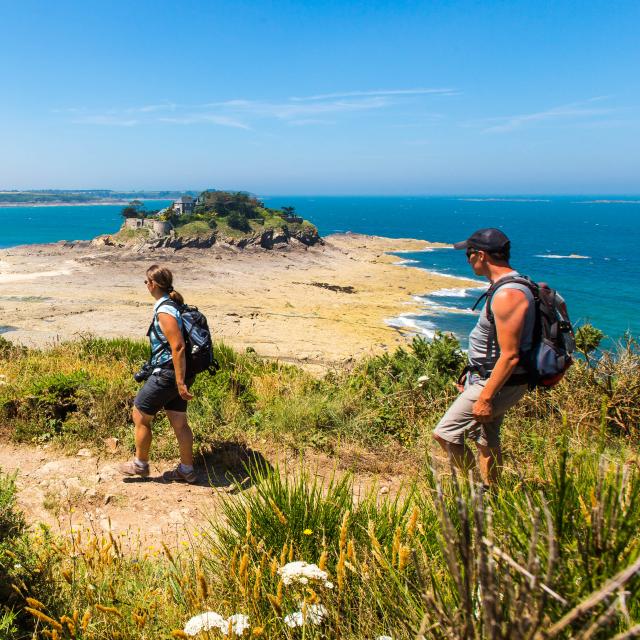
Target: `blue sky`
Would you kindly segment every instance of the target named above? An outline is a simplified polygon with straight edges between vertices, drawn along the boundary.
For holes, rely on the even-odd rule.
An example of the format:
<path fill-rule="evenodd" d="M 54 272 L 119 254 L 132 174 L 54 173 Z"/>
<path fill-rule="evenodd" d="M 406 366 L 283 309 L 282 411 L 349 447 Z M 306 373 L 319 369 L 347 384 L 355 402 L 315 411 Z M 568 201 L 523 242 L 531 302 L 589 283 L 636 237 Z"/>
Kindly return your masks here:
<path fill-rule="evenodd" d="M 0 188 L 239 188 L 263 194 L 523 194 L 549 193 L 640 194 L 640 3 L 636 1 L 429 2 L 237 1 L 36 2 L 28 1 L 0 3 Z"/>

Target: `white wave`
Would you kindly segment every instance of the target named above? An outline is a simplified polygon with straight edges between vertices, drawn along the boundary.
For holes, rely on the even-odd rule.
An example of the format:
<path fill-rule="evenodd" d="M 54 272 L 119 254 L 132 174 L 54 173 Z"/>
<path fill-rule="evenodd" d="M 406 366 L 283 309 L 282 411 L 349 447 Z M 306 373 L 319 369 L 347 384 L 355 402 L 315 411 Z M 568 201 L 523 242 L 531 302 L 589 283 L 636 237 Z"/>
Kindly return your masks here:
<path fill-rule="evenodd" d="M 399 329 L 411 330 L 430 339 L 434 337 L 437 326 L 435 324 L 429 321 L 423 320 L 417 320 L 413 314 L 403 314 L 394 318 L 386 319 L 385 322 L 388 326 Z"/>
<path fill-rule="evenodd" d="M 509 198 L 489 197 L 483 198 L 477 197 L 475 198 L 458 198 L 459 201 L 476 202 L 509 202 L 514 203 L 521 202 L 525 203 L 546 202 L 550 202 L 549 199 L 518 198 Z"/>
<path fill-rule="evenodd" d="M 428 297 L 458 297 L 460 298 L 471 297 L 470 293 L 468 288 L 445 288 L 434 291 L 428 294 Z"/>
<path fill-rule="evenodd" d="M 589 259 L 592 257 L 578 254 L 561 255 L 559 254 L 538 254 L 533 257 L 536 257 L 550 259 Z"/>
<path fill-rule="evenodd" d="M 581 201 L 574 202 L 571 204 L 636 204 L 636 205 L 640 204 L 640 200 L 606 200 L 599 200 Z"/>
<path fill-rule="evenodd" d="M 432 252 L 438 249 L 445 248 L 450 248 L 448 247 L 426 247 L 421 249 L 401 250 L 395 250 L 390 253 L 395 254 L 416 253 L 427 252 Z"/>
<path fill-rule="evenodd" d="M 414 259 L 405 259 L 392 263 L 396 266 L 404 266 L 414 264 L 419 264 L 419 261 Z"/>

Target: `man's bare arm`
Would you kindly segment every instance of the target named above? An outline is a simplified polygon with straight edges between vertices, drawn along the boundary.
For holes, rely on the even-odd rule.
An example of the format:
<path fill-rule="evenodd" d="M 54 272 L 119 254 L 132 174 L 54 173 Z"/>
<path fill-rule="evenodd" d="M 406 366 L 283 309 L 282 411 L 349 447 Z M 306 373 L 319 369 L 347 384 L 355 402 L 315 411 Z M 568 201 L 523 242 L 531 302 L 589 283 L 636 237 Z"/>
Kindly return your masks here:
<path fill-rule="evenodd" d="M 473 409 L 473 415 L 480 422 L 490 421 L 492 417 L 491 401 L 511 376 L 519 361 L 520 342 L 528 308 L 528 301 L 524 292 L 516 289 L 502 289 L 495 294 L 491 302 L 491 306 L 494 316 L 498 345 L 500 349 L 500 354 L 491 374 L 486 383 Z"/>

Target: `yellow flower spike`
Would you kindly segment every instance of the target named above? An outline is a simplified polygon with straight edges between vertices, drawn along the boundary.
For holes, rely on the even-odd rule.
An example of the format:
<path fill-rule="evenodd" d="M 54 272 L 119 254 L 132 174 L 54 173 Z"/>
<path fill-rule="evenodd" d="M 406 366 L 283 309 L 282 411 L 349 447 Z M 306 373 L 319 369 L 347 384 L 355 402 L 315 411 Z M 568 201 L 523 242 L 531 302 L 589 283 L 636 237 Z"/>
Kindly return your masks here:
<path fill-rule="evenodd" d="M 122 615 L 115 607 L 107 606 L 99 604 L 96 604 L 95 607 L 98 610 L 104 613 L 106 613 L 118 616 L 118 617 L 122 617 Z"/>
<path fill-rule="evenodd" d="M 396 560 L 398 552 L 400 546 L 401 534 L 401 530 L 399 526 L 397 526 L 394 535 L 392 544 L 391 557 L 391 562 L 392 566 L 396 564 Z"/>
<path fill-rule="evenodd" d="M 227 636 L 231 638 L 232 636 L 233 638 L 233 622 L 230 618 L 230 620 L 228 620 Z"/>
<path fill-rule="evenodd" d="M 267 598 L 272 606 L 275 612 L 278 616 L 282 616 L 282 608 L 276 596 L 274 596 L 271 594 L 267 594 Z"/>
<path fill-rule="evenodd" d="M 341 526 L 340 533 L 339 547 L 341 550 L 345 548 L 346 544 L 348 528 L 348 522 L 350 514 L 349 509 L 344 514 Z"/>
<path fill-rule="evenodd" d="M 277 601 L 279 606 L 281 607 L 283 602 L 283 582 L 281 579 L 278 584 L 277 591 Z"/>
<path fill-rule="evenodd" d="M 59 640 L 60 638 L 59 634 L 58 634 L 57 630 L 53 629 L 51 633 L 51 639 L 54 640 Z"/>
<path fill-rule="evenodd" d="M 30 606 L 36 609 L 46 609 L 46 606 L 41 602 L 36 599 L 29 597 L 28 596 L 25 600 L 29 605 Z"/>
<path fill-rule="evenodd" d="M 411 549 L 404 545 L 400 545 L 398 552 L 398 567 L 399 571 L 402 571 L 408 566 L 411 553 Z"/>
<path fill-rule="evenodd" d="M 24 610 L 40 620 L 50 625 L 53 629 L 58 631 L 62 631 L 63 627 L 59 622 L 42 612 L 38 610 L 31 607 L 25 607 Z"/>
<path fill-rule="evenodd" d="M 287 554 L 288 546 L 286 542 L 285 542 L 282 549 L 280 557 L 280 566 L 284 566 L 286 563 Z"/>
<path fill-rule="evenodd" d="M 251 635 L 257 637 L 262 636 L 264 633 L 264 627 L 254 627 L 256 628 L 252 629 Z"/>
<path fill-rule="evenodd" d="M 163 540 L 162 542 L 161 540 L 161 545 L 167 557 L 173 565 L 175 562 L 172 554 L 170 550 Z"/>
<path fill-rule="evenodd" d="M 261 583 L 262 571 L 259 566 L 256 570 L 256 577 L 253 588 L 253 596 L 256 601 L 260 598 L 261 590 Z"/>
<path fill-rule="evenodd" d="M 91 618 L 91 614 L 90 609 L 87 609 L 84 614 L 81 623 L 81 627 L 83 631 L 87 631 L 86 630 L 89 624 Z"/>
<path fill-rule="evenodd" d="M 354 538 L 351 538 L 348 543 L 347 552 L 347 558 L 350 562 L 355 564 L 357 561 L 355 549 L 355 543 L 353 539 Z"/>
<path fill-rule="evenodd" d="M 174 629 L 171 633 L 171 636 L 175 638 L 187 639 L 190 637 L 183 631 L 178 629 Z"/>
<path fill-rule="evenodd" d="M 326 550 L 323 550 L 320 556 L 318 564 L 319 569 L 324 570 L 322 571 L 326 570 L 327 562 L 328 558 L 328 554 Z"/>
<path fill-rule="evenodd" d="M 249 508 L 248 505 L 245 509 L 246 517 L 246 538 L 248 541 L 251 537 L 251 532 L 252 524 L 251 513 Z"/>
<path fill-rule="evenodd" d="M 278 561 L 278 559 L 274 557 L 271 562 L 270 565 L 270 569 L 271 577 L 275 577 L 277 570 L 279 566 Z"/>
<path fill-rule="evenodd" d="M 303 535 L 307 536 L 311 536 L 313 534 L 313 530 L 309 528 L 307 528 L 303 530 Z"/>
<path fill-rule="evenodd" d="M 415 534 L 416 527 L 420 511 L 419 506 L 414 506 L 408 522 L 407 529 L 407 534 L 411 539 Z"/>
<path fill-rule="evenodd" d="M 292 541 L 291 544 L 290 543 L 289 548 L 288 561 L 291 562 L 294 560 L 294 546 Z"/>
<path fill-rule="evenodd" d="M 277 517 L 281 524 L 286 525 L 287 523 L 287 519 L 283 513 L 278 507 L 272 498 L 269 498 L 269 503 L 276 516 Z"/>
<path fill-rule="evenodd" d="M 208 586 L 204 575 L 202 571 L 198 571 L 197 577 L 200 594 L 202 601 L 206 600 L 208 596 Z"/>
<path fill-rule="evenodd" d="M 74 624 L 77 624 L 78 622 L 79 617 L 79 613 L 77 609 L 73 611 L 73 620 Z"/>

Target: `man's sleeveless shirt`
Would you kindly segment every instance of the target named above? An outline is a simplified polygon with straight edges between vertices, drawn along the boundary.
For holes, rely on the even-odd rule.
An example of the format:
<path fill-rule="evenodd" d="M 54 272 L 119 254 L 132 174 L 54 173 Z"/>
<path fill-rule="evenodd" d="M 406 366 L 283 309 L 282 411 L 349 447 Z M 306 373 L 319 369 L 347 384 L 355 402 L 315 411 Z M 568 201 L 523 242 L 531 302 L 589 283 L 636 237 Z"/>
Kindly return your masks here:
<path fill-rule="evenodd" d="M 487 304 L 485 303 L 476 325 L 469 335 L 468 356 L 469 365 L 473 368 L 486 365 L 488 343 L 493 334 L 493 327 L 487 316 Z M 503 289 L 516 289 L 522 291 L 527 298 L 529 304 L 522 333 L 520 345 L 520 353 L 529 350 L 532 344 L 535 321 L 535 303 L 533 295 L 527 285 L 511 282 L 501 286 L 497 292 Z M 490 352 L 490 358 L 494 364 L 499 354 L 498 344 L 496 338 Z M 518 365 L 513 373 L 517 374 L 526 373 L 523 365 Z M 513 271 L 501 277 L 520 275 L 517 271 Z M 469 383 L 474 383 L 478 377 L 472 375 Z"/>

